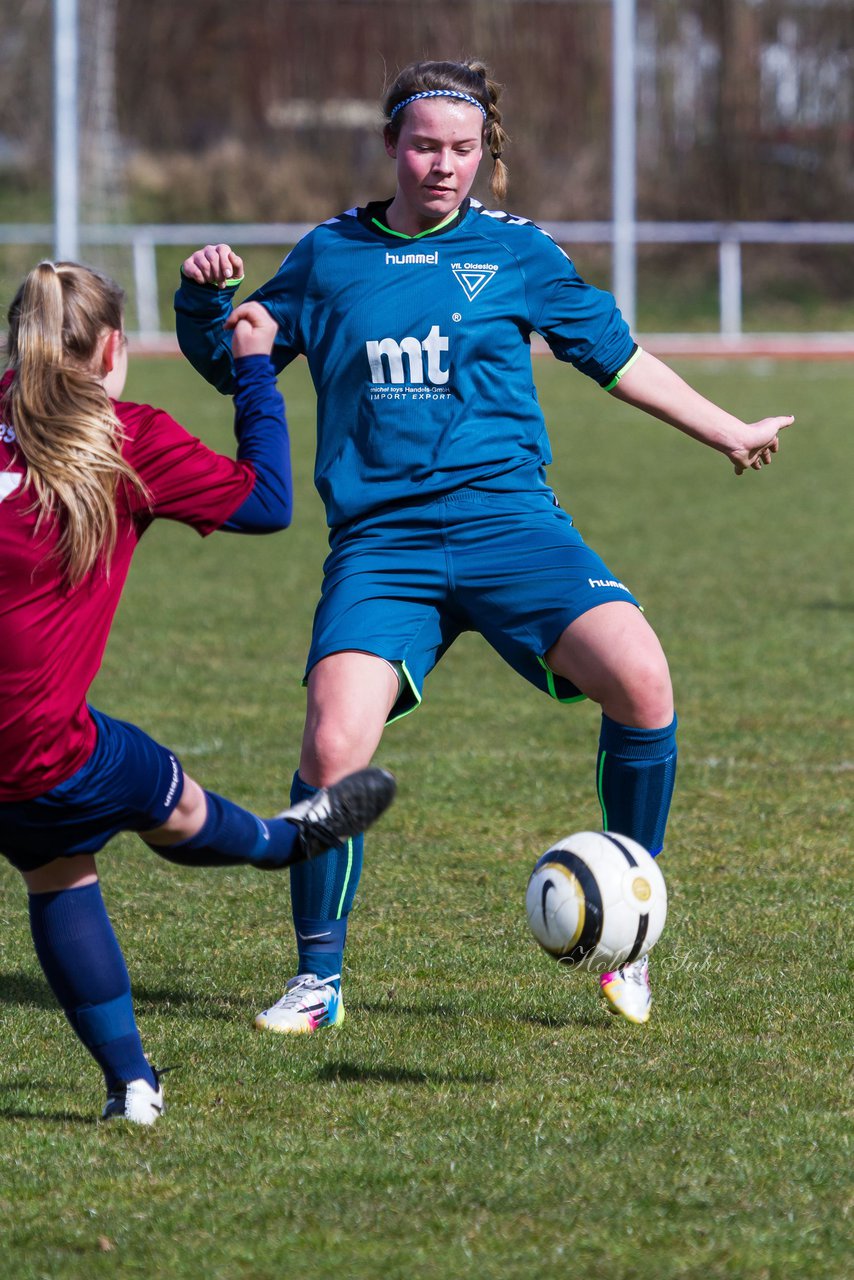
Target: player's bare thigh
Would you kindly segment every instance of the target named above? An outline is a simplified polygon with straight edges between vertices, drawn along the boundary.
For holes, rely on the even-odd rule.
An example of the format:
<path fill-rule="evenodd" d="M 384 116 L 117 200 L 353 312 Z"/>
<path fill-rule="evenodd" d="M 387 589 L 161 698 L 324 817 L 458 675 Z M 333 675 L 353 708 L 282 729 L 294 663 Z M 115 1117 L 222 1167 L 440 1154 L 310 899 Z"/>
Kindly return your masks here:
<path fill-rule="evenodd" d="M 39 868 L 21 873 L 29 893 L 34 894 L 62 891 L 68 889 L 81 888 L 97 882 L 98 878 L 94 854 L 80 854 L 69 857 L 59 857 Z"/>
<path fill-rule="evenodd" d="M 207 814 L 207 801 L 202 787 L 185 772 L 181 797 L 166 822 L 157 828 L 141 833 L 146 843 L 157 846 L 170 846 L 190 839 L 197 834 L 204 824 Z"/>
<path fill-rule="evenodd" d="M 569 680 L 600 705 L 610 718 L 622 724 L 646 728 L 665 727 L 673 720 L 673 696 L 667 660 L 657 636 L 636 606 L 625 602 L 607 602 L 587 611 L 570 624 L 545 656 L 550 669 Z"/>
<path fill-rule="evenodd" d="M 306 722 L 299 770 L 303 781 L 314 786 L 328 786 L 351 771 L 369 766 L 381 739 L 387 716 L 398 696 L 399 686 L 397 673 L 384 659 L 360 651 L 344 651 L 322 658 L 309 672 Z"/>

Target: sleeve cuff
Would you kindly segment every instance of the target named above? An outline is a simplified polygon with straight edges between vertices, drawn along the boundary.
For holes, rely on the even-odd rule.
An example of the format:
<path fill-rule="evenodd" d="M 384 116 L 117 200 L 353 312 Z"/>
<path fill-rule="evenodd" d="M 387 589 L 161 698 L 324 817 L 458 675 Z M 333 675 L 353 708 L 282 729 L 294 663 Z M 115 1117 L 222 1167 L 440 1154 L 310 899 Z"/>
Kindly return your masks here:
<path fill-rule="evenodd" d="M 207 292 L 220 292 L 224 290 L 237 288 L 244 280 L 245 276 L 229 280 L 219 284 L 212 282 L 197 282 L 185 274 L 181 268 L 181 279 L 182 283 Z"/>
<path fill-rule="evenodd" d="M 636 345 L 632 353 L 628 359 L 615 375 L 611 379 L 607 384 L 603 384 L 603 389 L 607 391 L 613 390 L 622 378 L 634 364 L 642 352 L 642 348 Z"/>

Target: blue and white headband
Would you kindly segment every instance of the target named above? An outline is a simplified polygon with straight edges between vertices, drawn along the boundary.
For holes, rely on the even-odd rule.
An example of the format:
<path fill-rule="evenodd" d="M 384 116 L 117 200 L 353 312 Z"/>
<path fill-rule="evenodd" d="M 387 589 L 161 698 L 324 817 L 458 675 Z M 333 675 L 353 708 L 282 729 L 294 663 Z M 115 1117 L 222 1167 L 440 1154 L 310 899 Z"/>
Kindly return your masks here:
<path fill-rule="evenodd" d="M 445 97 L 462 100 L 478 108 L 486 121 L 487 113 L 481 102 L 476 98 L 464 92 L 453 90 L 436 89 L 416 93 L 397 104 L 390 112 L 389 121 L 393 120 L 396 114 L 416 100 L 438 97 Z"/>

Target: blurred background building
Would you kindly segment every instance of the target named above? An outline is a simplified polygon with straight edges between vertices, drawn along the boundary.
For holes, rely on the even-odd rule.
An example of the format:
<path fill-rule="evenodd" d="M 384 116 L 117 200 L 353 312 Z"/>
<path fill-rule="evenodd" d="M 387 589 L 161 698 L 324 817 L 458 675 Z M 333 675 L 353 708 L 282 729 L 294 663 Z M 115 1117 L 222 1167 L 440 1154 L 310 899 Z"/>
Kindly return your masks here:
<path fill-rule="evenodd" d="M 81 218 L 93 224 L 314 222 L 364 200 L 392 194 L 394 176 L 381 144 L 378 98 L 399 67 L 416 58 L 481 56 L 504 84 L 503 115 L 511 136 L 509 209 L 541 221 L 597 221 L 611 218 L 612 7 L 608 0 L 314 0 L 184 0 L 179 7 L 167 0 L 78 0 L 80 41 Z M 637 219 L 644 221 L 846 222 L 854 210 L 854 7 L 851 0 L 636 0 Z M 52 0 L 0 0 L 0 224 L 49 223 L 52 215 Z M 854 255 L 851 245 L 754 246 L 743 255 L 745 322 L 756 327 L 854 329 Z M 716 248 L 710 244 L 654 244 L 639 248 L 639 320 L 643 329 L 703 329 L 716 312 Z M 582 272 L 608 285 L 610 249 L 592 242 L 568 247 Z M 0 245 L 0 282 L 5 293 L 38 252 L 12 242 Z M 118 250 L 91 245 L 85 255 L 121 274 L 128 269 Z M 158 251 L 158 271 L 174 270 L 175 253 Z"/>

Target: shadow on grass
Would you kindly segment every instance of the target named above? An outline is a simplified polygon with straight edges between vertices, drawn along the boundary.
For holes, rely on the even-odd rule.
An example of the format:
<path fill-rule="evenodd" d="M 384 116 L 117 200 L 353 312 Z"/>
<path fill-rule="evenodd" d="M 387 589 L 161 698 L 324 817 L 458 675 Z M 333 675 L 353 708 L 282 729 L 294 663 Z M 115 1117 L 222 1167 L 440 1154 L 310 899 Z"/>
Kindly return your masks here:
<path fill-rule="evenodd" d="M 90 1127 L 94 1127 L 98 1122 L 98 1116 L 84 1116 L 68 1112 L 55 1112 L 36 1110 L 24 1110 L 0 1106 L 0 1119 L 36 1121 L 60 1124 L 74 1124 Z"/>
<path fill-rule="evenodd" d="M 493 1014 L 479 1014 L 479 1010 L 468 1008 L 452 1009 L 443 1004 L 420 1003 L 416 1005 L 395 1000 L 366 1000 L 360 999 L 354 1009 L 376 1014 L 389 1014 L 420 1019 L 434 1019 L 446 1022 L 519 1023 L 556 1030 L 585 1027 L 602 1027 L 602 1018 L 593 1014 L 564 1014 L 556 1016 L 533 1012 L 521 1012 L 509 1011 L 500 1017 Z"/>
<path fill-rule="evenodd" d="M 90 1126 L 97 1123 L 97 1116 L 68 1112 L 41 1110 L 36 1103 L 30 1109 L 25 1109 L 11 1097 L 7 1103 L 2 1100 L 4 1095 L 19 1095 L 25 1092 L 29 1094 L 51 1094 L 55 1088 L 55 1083 L 32 1079 L 24 1075 L 0 1082 L 0 1119 L 47 1121 L 53 1123 L 67 1123 Z"/>
<path fill-rule="evenodd" d="M 172 1006 L 192 1005 L 197 1016 L 217 1020 L 228 1020 L 232 1016 L 229 1011 L 211 1004 L 209 999 L 202 1000 L 199 993 L 176 988 L 152 987 L 132 981 L 133 1000 L 137 1012 L 165 1012 Z M 46 981 L 38 975 L 19 971 L 15 972 L 0 972 L 0 1005 L 18 1005 L 58 1011 L 59 1006 Z"/>
<path fill-rule="evenodd" d="M 238 995 L 224 992 L 205 996 L 201 992 L 151 987 L 135 982 L 132 977 L 131 981 L 134 1005 L 138 1012 L 148 1014 L 169 1012 L 169 1006 L 193 1006 L 194 1016 L 207 1020 L 230 1021 L 235 1016 L 229 1006 L 235 1004 L 242 1009 L 245 1004 Z"/>
<path fill-rule="evenodd" d="M 324 1082 L 357 1083 L 381 1083 L 425 1085 L 474 1084 L 479 1085 L 496 1083 L 497 1075 L 476 1072 L 467 1072 L 416 1070 L 393 1066 L 383 1067 L 344 1061 L 326 1064 L 317 1071 L 317 1079 Z"/>
<path fill-rule="evenodd" d="M 0 1004 L 28 1006 L 54 1010 L 58 1009 L 57 1001 L 44 979 L 24 972 L 0 972 Z"/>
<path fill-rule="evenodd" d="M 570 1028 L 600 1028 L 610 1020 L 601 1016 L 607 1012 L 604 1008 L 597 1014 L 577 1014 L 570 1016 L 553 1017 L 548 1015 L 526 1014 L 518 1017 L 513 1020 L 548 1029 L 559 1030 Z"/>

